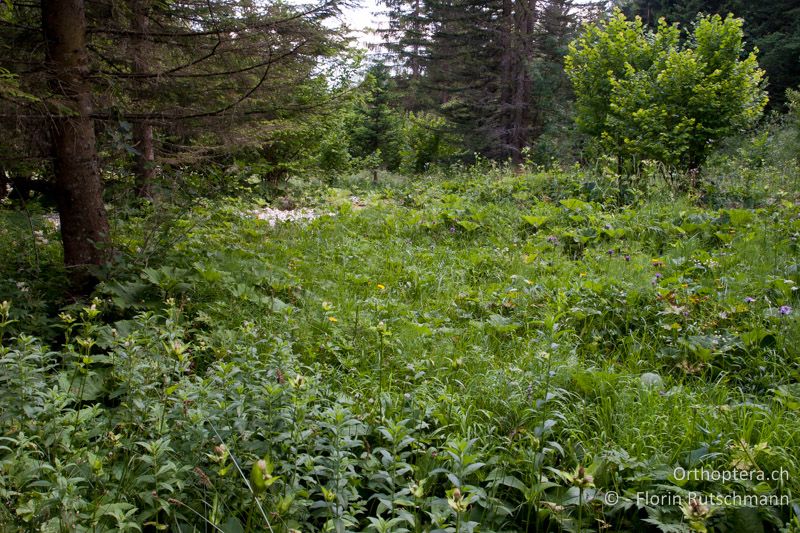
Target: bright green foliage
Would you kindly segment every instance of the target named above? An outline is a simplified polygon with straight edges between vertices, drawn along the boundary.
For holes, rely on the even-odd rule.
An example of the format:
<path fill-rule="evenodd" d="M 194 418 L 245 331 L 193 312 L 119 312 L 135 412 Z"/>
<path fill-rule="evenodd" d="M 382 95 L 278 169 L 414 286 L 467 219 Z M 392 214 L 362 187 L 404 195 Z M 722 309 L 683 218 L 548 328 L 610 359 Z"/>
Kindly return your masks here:
<path fill-rule="evenodd" d="M 423 172 L 435 166 L 451 162 L 462 154 L 463 150 L 454 134 L 449 132 L 450 127 L 444 117 L 428 112 L 405 112 L 392 106 L 397 96 L 393 82 L 385 66 L 375 65 L 368 73 L 353 101 L 342 107 L 337 115 L 328 120 L 319 148 L 315 163 L 324 172 L 339 174 L 350 170 L 383 168 L 387 170 L 411 174 Z"/>
<path fill-rule="evenodd" d="M 736 190 L 722 190 L 704 206 L 655 188 L 638 205 L 617 208 L 614 177 L 564 170 L 515 172 L 486 166 L 420 180 L 351 181 L 348 188 L 298 186 L 297 201 L 316 209 L 317 219 L 271 224 L 255 216 L 253 199 L 193 200 L 191 206 L 162 205 L 151 213 L 117 206 L 113 229 L 120 261 L 116 278 L 100 286 L 92 303 L 55 302 L 59 248 L 54 225 L 32 206 L 32 229 L 20 211 L 0 213 L 0 531 L 269 531 L 349 531 L 584 531 L 606 522 L 610 531 L 688 531 L 687 524 L 713 531 L 791 531 L 800 492 L 800 406 L 796 347 L 800 345 L 799 198 L 797 174 L 782 174 L 764 165 L 750 191 L 752 210 Z M 710 516 L 674 505 L 639 505 L 634 495 L 645 491 L 657 496 L 688 494 L 787 497 L 790 503 L 753 509 L 720 504 Z M 677 468 L 758 473 L 784 469 L 789 479 L 695 482 L 670 476 Z M 604 497 L 612 491 L 621 497 L 615 506 Z"/>
<path fill-rule="evenodd" d="M 789 89 L 787 92 L 787 100 L 789 104 L 789 120 L 796 133 L 796 138 L 800 147 L 800 90 Z M 798 160 L 800 160 L 800 154 L 798 154 Z"/>
<path fill-rule="evenodd" d="M 759 65 L 765 70 L 769 83 L 767 87 L 770 99 L 769 108 L 782 111 L 787 100 L 785 94 L 788 89 L 797 86 L 800 80 L 800 3 L 794 0 L 626 0 L 622 9 L 630 17 L 636 14 L 640 14 L 646 24 L 654 27 L 661 16 L 671 23 L 678 22 L 685 26 L 689 25 L 696 19 L 698 12 L 710 15 L 717 14 L 723 16 L 732 13 L 746 21 L 745 38 L 747 51 L 757 48 L 759 52 Z"/>
<path fill-rule="evenodd" d="M 699 17 L 690 40 L 682 43 L 679 28 L 661 20 L 655 32 L 645 28 L 640 18 L 630 21 L 618 10 L 610 19 L 599 24 L 587 26 L 583 34 L 570 45 L 570 52 L 566 59 L 566 69 L 576 91 L 577 123 L 581 129 L 600 140 L 604 148 L 625 160 L 653 159 L 675 168 L 688 169 L 700 166 L 715 142 L 751 124 L 760 116 L 767 101 L 763 87 L 763 76 L 753 52 L 743 58 L 742 21 L 733 17 Z"/>
<path fill-rule="evenodd" d="M 390 170 L 396 170 L 400 164 L 398 136 L 401 117 L 400 113 L 391 106 L 393 83 L 387 67 L 378 63 L 370 69 L 364 82 L 365 97 L 356 109 L 352 118 L 351 131 L 351 152 L 355 158 L 367 158 L 380 151 L 379 158 L 381 164 Z"/>
<path fill-rule="evenodd" d="M 351 163 L 352 157 L 349 151 L 349 144 L 350 140 L 345 127 L 343 118 L 339 118 L 330 122 L 329 127 L 325 133 L 320 143 L 318 150 L 316 163 L 322 171 L 329 172 L 337 172 L 349 170 Z"/>
<path fill-rule="evenodd" d="M 421 112 L 416 113 L 410 112 L 404 117 L 401 132 L 403 142 L 400 152 L 401 161 L 400 170 L 405 173 L 410 174 L 419 173 L 424 171 L 434 164 L 451 160 L 459 155 L 460 150 L 454 139 L 452 134 L 447 133 L 447 124 L 444 118 L 429 113 Z"/>

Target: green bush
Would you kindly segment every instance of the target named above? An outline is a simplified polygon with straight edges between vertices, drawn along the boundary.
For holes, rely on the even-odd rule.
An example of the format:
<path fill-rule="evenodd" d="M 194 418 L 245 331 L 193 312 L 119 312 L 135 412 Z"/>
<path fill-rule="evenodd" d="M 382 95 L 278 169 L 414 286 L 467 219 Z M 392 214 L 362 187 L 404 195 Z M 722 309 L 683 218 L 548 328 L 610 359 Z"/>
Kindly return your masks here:
<path fill-rule="evenodd" d="M 460 150 L 451 135 L 447 133 L 447 125 L 445 119 L 426 113 L 408 113 L 403 119 L 401 134 L 402 141 L 400 170 L 408 175 L 419 174 L 428 170 L 431 165 L 446 164 L 451 162 L 460 155 Z"/>
<path fill-rule="evenodd" d="M 582 130 L 599 139 L 606 150 L 628 163 L 651 158 L 670 167 L 686 170 L 700 167 L 715 142 L 752 124 L 760 115 L 767 101 L 762 81 L 764 74 L 758 67 L 754 51 L 742 60 L 743 48 L 742 21 L 731 16 L 723 19 L 718 16 L 699 18 L 689 39 L 683 42 L 677 25 L 670 26 L 662 18 L 655 32 L 645 29 L 640 18 L 629 22 L 618 9 L 607 21 L 586 26 L 582 35 L 571 44 L 565 67 L 576 92 L 576 120 Z"/>

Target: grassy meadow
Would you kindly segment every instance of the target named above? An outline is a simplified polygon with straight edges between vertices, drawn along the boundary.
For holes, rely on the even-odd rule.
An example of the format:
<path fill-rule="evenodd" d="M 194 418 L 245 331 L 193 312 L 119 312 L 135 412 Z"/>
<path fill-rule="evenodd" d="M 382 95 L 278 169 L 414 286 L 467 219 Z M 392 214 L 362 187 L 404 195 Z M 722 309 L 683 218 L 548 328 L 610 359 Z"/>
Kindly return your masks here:
<path fill-rule="evenodd" d="M 800 200 L 797 178 L 765 171 L 735 187 L 718 175 L 715 187 L 678 193 L 653 177 L 628 190 L 599 170 L 526 169 L 483 166 L 416 178 L 358 176 L 287 188 L 259 202 L 234 197 L 118 209 L 113 224 L 117 277 L 99 286 L 92 301 L 71 302 L 55 297 L 61 282 L 57 227 L 42 206 L 2 214 L 0 264 L 0 520 L 1 531 L 409 531 L 416 532 L 525 531 L 797 531 L 800 526 L 800 252 Z M 269 203 L 298 205 L 315 213 L 309 220 L 271 223 L 257 216 Z"/>

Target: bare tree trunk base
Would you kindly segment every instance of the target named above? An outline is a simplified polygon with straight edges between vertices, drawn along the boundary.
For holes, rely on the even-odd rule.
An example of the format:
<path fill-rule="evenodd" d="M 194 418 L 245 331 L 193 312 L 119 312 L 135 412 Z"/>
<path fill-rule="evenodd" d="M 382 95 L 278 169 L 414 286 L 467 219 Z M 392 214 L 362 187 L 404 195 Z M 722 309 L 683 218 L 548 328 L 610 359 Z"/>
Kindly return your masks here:
<path fill-rule="evenodd" d="M 72 112 L 68 113 L 56 107 L 50 121 L 51 148 L 53 157 L 55 185 L 64 253 L 64 262 L 72 284 L 71 290 L 87 294 L 96 283 L 95 268 L 108 262 L 110 246 L 109 227 L 103 199 L 103 188 L 99 168 L 92 111 L 91 91 L 87 78 L 89 72 L 86 42 L 86 24 L 83 0 L 41 0 L 42 26 L 45 39 L 47 64 L 51 88 L 59 104 Z"/>

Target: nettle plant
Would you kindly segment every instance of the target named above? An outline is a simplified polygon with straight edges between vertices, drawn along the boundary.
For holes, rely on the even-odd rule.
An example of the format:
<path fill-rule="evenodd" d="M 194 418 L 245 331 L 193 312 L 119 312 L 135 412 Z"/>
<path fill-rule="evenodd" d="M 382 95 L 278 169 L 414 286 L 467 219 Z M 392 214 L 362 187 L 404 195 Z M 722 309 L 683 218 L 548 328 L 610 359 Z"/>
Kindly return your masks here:
<path fill-rule="evenodd" d="M 249 346 L 211 365 L 203 376 L 194 374 L 191 362 L 196 346 L 175 302 L 169 300 L 164 314 L 145 313 L 110 327 L 99 322 L 101 301 L 87 306 L 62 315 L 65 347 L 61 353 L 47 351 L 32 337 L 3 338 L 11 305 L 5 301 L 0 311 L 2 399 L 8 407 L 0 417 L 4 433 L 0 450 L 0 496 L 5 504 L 0 520 L 5 529 L 82 530 L 132 530 L 210 527 L 227 531 L 294 530 L 340 531 L 366 528 L 378 531 L 471 531 L 479 523 L 468 518 L 479 508 L 483 523 L 491 523 L 492 507 L 503 507 L 474 482 L 483 464 L 474 441 L 449 441 L 429 432 L 425 414 L 405 402 L 396 407 L 388 403 L 374 424 L 349 408 L 353 401 L 319 382 L 320 369 L 303 368 L 294 357 L 288 344 L 277 338 L 265 346 L 258 328 L 249 324 L 233 334 Z M 440 443 L 441 450 L 427 446 L 431 442 Z"/>

